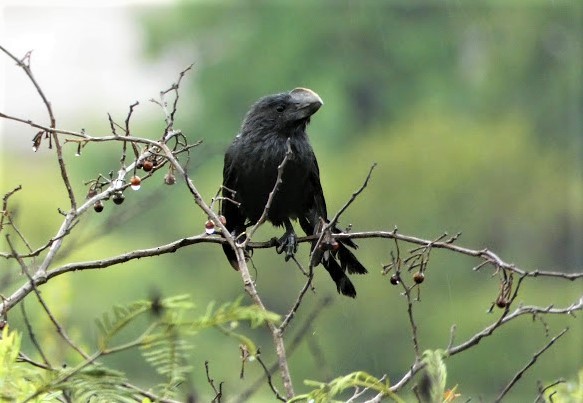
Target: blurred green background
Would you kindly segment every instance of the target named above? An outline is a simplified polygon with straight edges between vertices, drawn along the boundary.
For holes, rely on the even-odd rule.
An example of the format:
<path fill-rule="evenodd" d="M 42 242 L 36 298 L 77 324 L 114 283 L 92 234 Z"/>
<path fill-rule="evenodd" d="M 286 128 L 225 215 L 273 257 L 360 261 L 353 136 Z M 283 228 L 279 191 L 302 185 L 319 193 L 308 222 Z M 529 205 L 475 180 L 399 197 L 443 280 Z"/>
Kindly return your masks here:
<path fill-rule="evenodd" d="M 184 80 L 176 124 L 191 141 L 205 141 L 190 154 L 189 172 L 208 202 L 221 184 L 222 156 L 249 105 L 261 96 L 302 86 L 316 90 L 325 102 L 308 129 L 321 169 L 322 182 L 330 213 L 336 212 L 362 183 L 372 162 L 378 163 L 369 186 L 343 216 L 341 225 L 352 224 L 355 231 L 393 229 L 427 239 L 462 231 L 459 244 L 475 249 L 490 248 L 505 260 L 529 270 L 581 271 L 583 264 L 583 3 L 575 1 L 498 2 L 306 1 L 227 1 L 218 3 L 196 2 L 135 9 L 131 13 L 141 27 L 148 61 L 175 60 L 175 75 L 161 78 L 170 85 L 184 65 L 195 62 L 194 71 Z M 359 369 L 397 381 L 408 369 L 414 359 L 404 297 L 380 273 L 394 244 L 388 241 L 362 240 L 357 254 L 371 273 L 353 279 L 359 295 L 355 301 L 338 296 L 328 275 L 319 266 L 314 282 L 316 293 L 308 293 L 287 335 L 290 341 L 310 312 L 329 294 L 334 300 L 311 325 L 289 360 L 297 392 L 305 391 L 304 379 L 326 380 Z M 75 335 L 94 341 L 93 319 L 112 305 L 147 297 L 154 291 L 167 295 L 190 293 L 202 313 L 210 301 L 229 302 L 243 293 L 241 278 L 228 265 L 218 245 L 197 245 L 157 259 L 145 259 L 118 267 L 66 275 L 43 286 L 43 293 Z M 583 325 L 580 317 L 545 317 L 543 322 L 526 316 L 511 323 L 473 349 L 448 360 L 448 386 L 457 385 L 462 397 L 490 401 L 547 340 L 567 325 L 572 330 L 524 376 L 508 397 L 509 402 L 534 399 L 537 380 L 547 383 L 559 377 L 572 377 L 583 364 Z M 162 172 L 136 192 L 128 193 L 122 207 L 108 203 L 103 214 L 88 214 L 65 244 L 61 263 L 101 258 L 138 248 L 150 247 L 201 232 L 206 218 L 196 207 L 182 181 L 172 188 L 162 184 Z M 487 313 L 500 287 L 490 268 L 472 272 L 478 260 L 434 250 L 416 309 L 421 349 L 446 348 L 453 323 L 460 343 L 496 319 L 498 312 Z M 56 233 L 61 218 L 55 208 L 67 206 L 53 159 L 47 151 L 26 160 L 4 149 L 5 190 L 24 182 L 26 191 L 15 197 L 20 225 L 34 246 Z M 211 331 L 194 339 L 192 384 L 185 386 L 205 400 L 213 394 L 205 378 L 203 361 L 209 360 L 214 380 L 223 381 L 226 396 L 235 396 L 262 372 L 258 366 L 248 365 L 245 380 L 239 380 L 239 345 L 220 333 Z M 271 250 L 256 250 L 253 259 L 258 288 L 271 311 L 286 313 L 304 283 L 302 273 Z M 526 304 L 566 306 L 581 297 L 582 283 L 540 278 L 525 280 L 518 302 Z M 84 196 L 83 181 L 118 167 L 119 146 L 95 144 L 86 148 L 81 158 L 67 158 L 78 196 Z M 154 375 L 137 354 L 125 354 L 110 361 L 146 387 Z M 159 109 L 144 105 L 148 112 L 136 115 L 134 133 L 156 139 L 164 125 Z M 250 331 L 268 363 L 273 360 L 271 337 L 262 329 Z M 88 130 L 108 127 L 102 111 L 74 117 Z M 30 296 L 27 301 L 46 344 L 54 335 Z M 4 296 L 22 282 L 12 261 L 3 275 Z M 267 226 L 257 236 L 263 240 L 280 233 Z M 264 385 L 255 401 L 270 401 L 270 391 Z M 307 265 L 308 249 L 302 244 L 297 257 Z M 125 112 L 121 106 L 117 112 L 121 122 Z"/>

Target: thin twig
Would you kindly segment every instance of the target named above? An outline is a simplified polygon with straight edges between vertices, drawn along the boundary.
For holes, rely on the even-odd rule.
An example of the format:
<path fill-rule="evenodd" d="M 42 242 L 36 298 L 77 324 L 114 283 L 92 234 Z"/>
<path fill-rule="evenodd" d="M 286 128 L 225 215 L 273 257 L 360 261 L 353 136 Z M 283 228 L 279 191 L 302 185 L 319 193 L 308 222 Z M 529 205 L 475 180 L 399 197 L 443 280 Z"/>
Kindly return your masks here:
<path fill-rule="evenodd" d="M 1 232 L 4 226 L 4 219 L 9 216 L 8 215 L 8 199 L 15 193 L 21 190 L 23 186 L 19 185 L 4 195 L 2 201 L 2 209 L 0 212 L 0 232 Z"/>
<path fill-rule="evenodd" d="M 246 230 L 246 238 L 242 246 L 245 247 L 250 241 L 250 240 L 258 228 L 266 221 L 273 201 L 278 191 L 281 184 L 285 166 L 293 154 L 291 147 L 291 141 L 289 137 L 286 142 L 286 152 L 284 157 L 282 161 L 277 168 L 277 177 L 272 190 L 269 194 L 266 204 L 262 213 L 260 217 L 250 230 Z"/>
<path fill-rule="evenodd" d="M 50 368 L 52 367 L 48 359 L 40 345 L 37 339 L 29 319 L 26 309 L 24 300 L 20 305 L 22 315 L 31 341 L 35 347 L 35 348 L 41 357 L 45 365 L 45 367 Z"/>
<path fill-rule="evenodd" d="M 539 381 L 539 387 L 538 385 L 539 392 L 534 401 L 534 403 L 537 403 L 542 399 L 543 402 L 545 402 L 544 395 L 547 390 L 559 384 L 567 382 L 563 379 L 559 379 L 555 381 L 544 387 L 543 388 Z M 552 399 L 551 398 L 551 403 L 552 403 Z"/>
<path fill-rule="evenodd" d="M 481 331 L 475 334 L 465 341 L 455 346 L 448 348 L 445 352 L 445 356 L 451 356 L 462 352 L 478 344 L 484 338 L 490 336 L 499 328 L 506 323 L 519 317 L 524 315 L 545 314 L 573 314 L 577 311 L 583 311 L 583 295 L 578 301 L 564 308 L 554 308 L 552 305 L 547 307 L 529 306 L 520 306 L 512 312 L 508 314 L 510 303 L 505 309 L 502 315 L 494 322 L 486 327 Z M 411 379 L 424 365 L 416 362 L 409 371 L 397 382 L 391 386 L 391 390 L 395 392 L 403 388 Z"/>
<path fill-rule="evenodd" d="M 262 367 L 266 376 L 268 384 L 275 396 L 277 400 L 284 401 L 284 403 L 287 399 L 283 398 L 273 384 L 271 374 L 270 372 L 259 355 L 258 353 L 255 357 Z"/>
<path fill-rule="evenodd" d="M 215 402 L 220 403 L 222 396 L 222 388 L 223 382 L 219 382 L 219 388 L 217 389 L 214 383 L 214 378 L 213 380 L 210 376 L 209 364 L 208 360 L 204 360 L 206 361 L 204 362 L 207 381 L 211 386 L 215 394 L 215 396 L 211 402 Z"/>
<path fill-rule="evenodd" d="M 560 338 L 569 330 L 569 328 L 565 328 L 557 335 L 550 340 L 542 349 L 535 353 L 529 362 L 520 370 L 516 374 L 497 397 L 494 402 L 500 402 L 509 391 L 523 375 L 537 360 L 543 353 L 547 350 Z"/>
<path fill-rule="evenodd" d="M 26 60 L 30 61 L 30 53 L 28 53 L 24 60 L 20 60 L 2 46 L 0 46 L 0 49 L 7 55 L 16 62 L 16 63 L 25 73 L 37 91 L 45 106 L 49 117 L 51 130 L 56 128 L 56 121 L 51 104 L 45 95 L 44 92 L 36 80 L 30 67 L 30 63 L 22 61 Z M 62 148 L 58 137 L 56 133 L 52 131 L 52 137 L 55 144 L 56 152 L 61 176 L 67 192 L 72 210 L 76 210 L 76 202 L 68 174 L 63 157 Z"/>
<path fill-rule="evenodd" d="M 332 301 L 332 297 L 326 297 L 315 305 L 313 311 L 308 316 L 296 334 L 288 344 L 287 352 L 290 357 L 293 354 L 299 346 L 307 332 L 311 328 L 313 323 L 320 314 L 322 310 L 330 305 Z M 245 402 L 255 393 L 264 382 L 264 378 L 262 377 L 258 379 L 245 390 L 240 393 L 235 401 L 238 402 Z M 272 374 L 277 370 L 279 364 L 275 361 L 269 368 L 267 373 Z"/>
<path fill-rule="evenodd" d="M 48 317 L 55 327 L 58 333 L 64 341 L 84 358 L 87 359 L 88 355 L 75 344 L 69 337 L 64 329 L 56 319 L 52 313 L 52 312 L 42 297 L 35 284 L 34 285 L 34 280 L 28 271 L 28 268 L 24 262 L 20 257 L 16 251 L 8 235 L 6 238 L 10 248 L 15 258 L 20 265 L 23 272 L 28 278 L 32 288 L 38 300 Z"/>
<path fill-rule="evenodd" d="M 314 269 L 313 265 L 309 265 L 307 273 L 303 268 L 299 261 L 298 262 L 294 255 L 293 259 L 296 264 L 302 272 L 307 278 L 306 282 L 300 291 L 298 297 L 279 327 L 281 334 L 283 334 L 291 321 L 295 315 L 308 289 L 312 288 L 312 282 L 314 274 Z"/>
<path fill-rule="evenodd" d="M 414 318 L 413 309 L 413 300 L 411 296 L 411 291 L 412 287 L 410 288 L 401 280 L 400 282 L 404 290 L 404 292 L 407 302 L 407 312 L 410 325 L 411 329 L 411 339 L 413 344 L 413 348 L 415 353 L 416 361 L 420 360 L 421 356 L 418 338 L 417 330 L 418 328 Z"/>
<path fill-rule="evenodd" d="M 358 190 L 354 192 L 346 203 L 341 207 L 333 218 L 326 227 L 331 228 L 335 226 L 339 218 L 356 199 L 363 191 L 366 188 L 371 177 L 374 169 L 377 165 L 377 163 L 373 163 L 370 168 L 368 173 L 363 183 Z"/>

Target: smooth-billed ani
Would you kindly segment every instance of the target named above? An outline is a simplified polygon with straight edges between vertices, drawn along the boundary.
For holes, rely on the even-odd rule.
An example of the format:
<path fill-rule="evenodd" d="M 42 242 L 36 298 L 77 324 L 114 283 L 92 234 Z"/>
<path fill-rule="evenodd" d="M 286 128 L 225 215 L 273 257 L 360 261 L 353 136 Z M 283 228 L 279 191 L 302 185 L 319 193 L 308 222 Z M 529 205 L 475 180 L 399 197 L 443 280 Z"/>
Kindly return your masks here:
<path fill-rule="evenodd" d="M 223 198 L 221 205 L 221 213 L 226 219 L 226 228 L 236 237 L 260 219 L 278 175 L 278 168 L 286 155 L 288 137 L 290 141 L 292 154 L 284 166 L 282 180 L 269 208 L 267 218 L 274 226 L 285 226 L 285 233 L 279 240 L 278 253 L 285 252 L 287 261 L 297 250 L 297 238 L 290 220 L 298 220 L 306 235 L 314 235 L 322 226 L 322 220 L 327 220 L 327 210 L 320 181 L 318 164 L 307 135 L 306 129 L 311 117 L 324 103 L 314 91 L 304 88 L 297 88 L 291 91 L 263 97 L 254 104 L 245 116 L 240 131 L 225 154 L 223 176 L 223 196 L 236 201 L 239 205 Z M 345 272 L 362 274 L 368 272 L 347 247 L 357 248 L 356 244 L 349 238 L 335 243 L 336 249 L 320 254 L 319 259 L 336 284 L 339 293 L 352 297 L 356 297 L 356 291 Z M 232 266 L 238 270 L 236 255 L 228 244 L 224 244 L 223 249 Z M 340 232 L 336 227 L 332 232 Z"/>

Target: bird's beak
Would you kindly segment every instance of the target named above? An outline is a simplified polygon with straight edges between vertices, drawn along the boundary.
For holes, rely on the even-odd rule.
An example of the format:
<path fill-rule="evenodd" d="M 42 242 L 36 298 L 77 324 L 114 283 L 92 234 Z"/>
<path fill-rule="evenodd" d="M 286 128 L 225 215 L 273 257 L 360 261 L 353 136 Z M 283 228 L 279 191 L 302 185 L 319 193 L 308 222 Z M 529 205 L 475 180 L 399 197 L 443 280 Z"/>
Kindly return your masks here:
<path fill-rule="evenodd" d="M 296 109 L 292 112 L 294 116 L 293 117 L 297 119 L 303 119 L 309 117 L 319 110 L 319 109 L 323 104 L 323 102 L 319 95 L 310 89 L 298 87 L 289 92 Z"/>

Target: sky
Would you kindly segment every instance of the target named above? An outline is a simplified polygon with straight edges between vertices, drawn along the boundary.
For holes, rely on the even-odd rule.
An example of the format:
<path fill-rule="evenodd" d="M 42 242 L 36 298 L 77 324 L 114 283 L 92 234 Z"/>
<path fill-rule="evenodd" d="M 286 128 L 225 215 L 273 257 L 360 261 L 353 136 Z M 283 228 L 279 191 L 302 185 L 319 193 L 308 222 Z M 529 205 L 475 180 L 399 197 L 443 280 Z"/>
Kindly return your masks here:
<path fill-rule="evenodd" d="M 162 6 L 170 4 L 172 0 L 108 0 L 104 1 L 72 0 L 0 0 L 0 44 L 19 58 L 32 51 L 31 66 L 36 78 L 51 102 L 61 128 L 79 130 L 80 119 L 87 119 L 88 111 L 97 119 L 105 117 L 107 112 L 126 111 L 129 104 L 150 99 L 173 82 L 183 65 L 171 60 L 146 60 L 143 55 L 142 33 L 136 17 L 146 7 Z M 7 57 L 2 53 L 0 57 L 0 111 L 12 115 L 46 123 L 47 115 L 34 89 L 22 71 Z M 30 147 L 30 129 L 24 126 L 0 120 L 0 147 L 9 143 L 13 146 L 25 145 Z M 26 142 L 21 141 L 23 133 L 27 133 Z"/>

